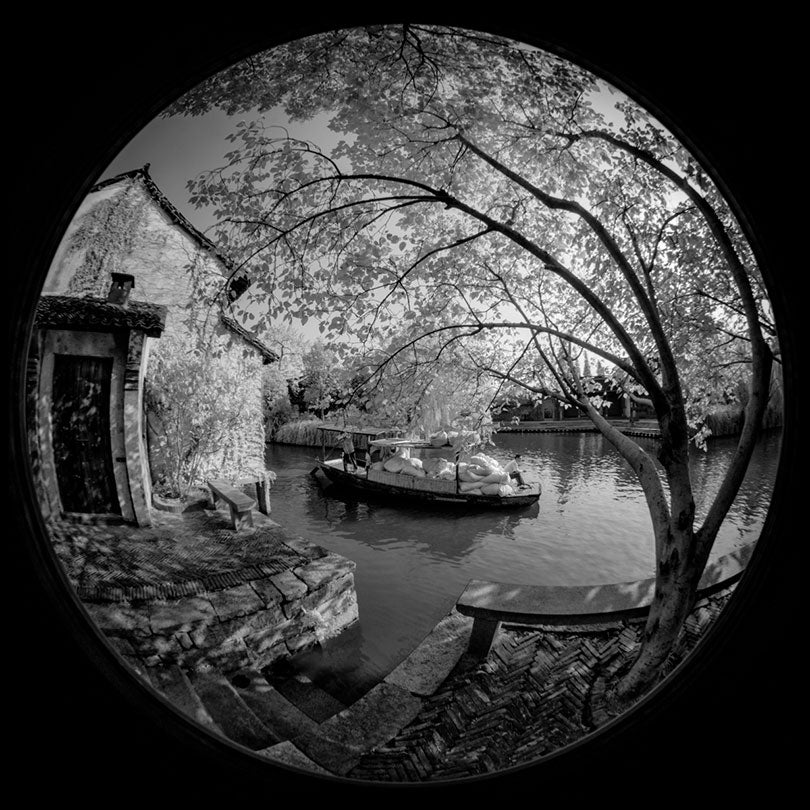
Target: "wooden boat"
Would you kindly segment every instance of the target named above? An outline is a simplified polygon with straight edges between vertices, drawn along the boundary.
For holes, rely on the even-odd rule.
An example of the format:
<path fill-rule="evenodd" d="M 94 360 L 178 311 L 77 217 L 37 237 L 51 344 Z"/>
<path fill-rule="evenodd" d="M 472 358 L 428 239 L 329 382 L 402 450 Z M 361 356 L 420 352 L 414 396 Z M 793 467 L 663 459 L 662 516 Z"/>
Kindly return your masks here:
<path fill-rule="evenodd" d="M 364 494 L 395 499 L 491 509 L 526 507 L 537 502 L 541 493 L 540 484 L 532 484 L 516 489 L 512 495 L 488 495 L 459 491 L 458 481 L 427 477 L 419 477 L 372 468 L 370 462 L 371 454 L 375 449 L 408 447 L 411 453 L 426 455 L 445 453 L 453 450 L 449 446 L 437 448 L 429 442 L 400 439 L 383 439 L 369 442 L 369 453 L 364 464 L 360 463 L 356 469 L 344 470 L 342 458 L 317 460 L 314 472 L 319 472 L 331 483 L 340 487 Z"/>

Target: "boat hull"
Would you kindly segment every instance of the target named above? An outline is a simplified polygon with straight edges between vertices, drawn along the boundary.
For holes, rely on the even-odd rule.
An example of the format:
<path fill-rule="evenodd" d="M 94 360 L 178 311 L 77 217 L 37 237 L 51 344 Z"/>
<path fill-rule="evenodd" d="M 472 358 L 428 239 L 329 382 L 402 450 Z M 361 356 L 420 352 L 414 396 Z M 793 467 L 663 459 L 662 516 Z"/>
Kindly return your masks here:
<path fill-rule="evenodd" d="M 537 502 L 540 496 L 540 485 L 534 485 L 511 496 L 484 495 L 448 492 L 437 492 L 418 488 L 418 480 L 408 482 L 409 486 L 401 486 L 368 479 L 365 470 L 361 469 L 357 472 L 345 472 L 340 461 L 336 467 L 333 463 L 318 461 L 317 468 L 331 483 L 339 487 L 370 495 L 410 501 L 422 501 L 440 505 L 461 506 L 490 509 L 505 509 L 525 507 Z"/>

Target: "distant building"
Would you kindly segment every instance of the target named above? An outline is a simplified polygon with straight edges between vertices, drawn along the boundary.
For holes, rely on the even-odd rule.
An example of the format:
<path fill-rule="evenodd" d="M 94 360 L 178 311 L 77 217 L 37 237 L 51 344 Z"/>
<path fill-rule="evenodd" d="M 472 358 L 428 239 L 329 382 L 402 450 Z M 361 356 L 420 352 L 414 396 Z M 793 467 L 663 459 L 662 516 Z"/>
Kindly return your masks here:
<path fill-rule="evenodd" d="M 560 401 L 557 397 L 548 396 L 538 402 L 528 397 L 523 401 L 512 401 L 505 404 L 498 412 L 498 418 L 502 425 L 508 425 L 515 417 L 522 422 L 528 422 L 548 420 L 555 421 L 587 418 L 583 409 Z M 603 374 L 592 375 L 593 384 L 599 388 L 592 393 L 600 393 L 603 400 L 602 409 L 603 416 L 613 419 L 629 419 L 632 413 L 633 419 L 654 418 L 655 412 L 651 406 L 640 404 L 633 405 L 631 411 L 631 401 L 627 395 L 615 389 L 609 378 Z"/>
<path fill-rule="evenodd" d="M 75 512 L 114 516 L 143 525 L 149 524 L 153 485 L 165 463 L 158 440 L 167 429 L 144 405 L 144 392 L 150 381 L 150 352 L 162 350 L 159 343 L 203 347 L 206 356 L 238 367 L 245 414 L 202 466 L 200 477 L 213 474 L 232 479 L 262 479 L 265 445 L 262 400 L 263 366 L 277 359 L 275 354 L 224 312 L 219 302 L 237 300 L 247 286 L 242 278 L 232 278 L 233 266 L 162 194 L 149 175 L 147 166 L 97 184 L 81 204 L 52 262 L 37 313 L 29 364 L 29 418 L 32 461 L 45 512 Z"/>

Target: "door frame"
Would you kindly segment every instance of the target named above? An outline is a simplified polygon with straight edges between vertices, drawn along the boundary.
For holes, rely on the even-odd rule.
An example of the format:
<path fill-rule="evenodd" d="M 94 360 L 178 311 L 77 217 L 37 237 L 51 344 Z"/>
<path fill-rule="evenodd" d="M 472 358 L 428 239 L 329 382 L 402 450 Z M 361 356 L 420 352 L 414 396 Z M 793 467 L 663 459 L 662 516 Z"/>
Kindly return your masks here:
<path fill-rule="evenodd" d="M 124 416 L 124 390 L 128 335 L 117 331 L 102 332 L 73 330 L 47 329 L 43 339 L 38 406 L 39 437 L 41 444 L 43 478 L 51 501 L 60 512 L 64 512 L 59 491 L 53 447 L 52 419 L 54 355 L 111 357 L 113 362 L 110 383 L 110 444 L 114 481 L 121 514 L 114 516 L 127 521 L 135 521 L 135 515 L 129 481 Z"/>

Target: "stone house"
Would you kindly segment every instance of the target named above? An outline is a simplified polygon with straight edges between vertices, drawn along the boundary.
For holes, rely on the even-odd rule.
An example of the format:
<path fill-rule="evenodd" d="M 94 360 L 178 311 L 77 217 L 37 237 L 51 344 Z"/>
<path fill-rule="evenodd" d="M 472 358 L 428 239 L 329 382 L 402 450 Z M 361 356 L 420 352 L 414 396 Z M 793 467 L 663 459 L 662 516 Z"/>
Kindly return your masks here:
<path fill-rule="evenodd" d="M 73 512 L 118 515 L 126 521 L 148 526 L 155 482 L 159 483 L 170 461 L 165 414 L 150 404 L 150 386 L 165 356 L 194 356 L 202 363 L 200 384 L 216 388 L 219 370 L 227 371 L 239 409 L 218 441 L 196 468 L 199 480 L 215 475 L 242 483 L 253 480 L 263 485 L 262 496 L 266 506 L 265 442 L 262 397 L 263 366 L 276 360 L 275 354 L 239 324 L 231 312 L 248 285 L 234 273 L 233 264 L 167 200 L 150 176 L 147 166 L 98 183 L 80 205 L 54 257 L 39 302 L 29 363 L 29 431 L 36 482 L 45 513 Z"/>

